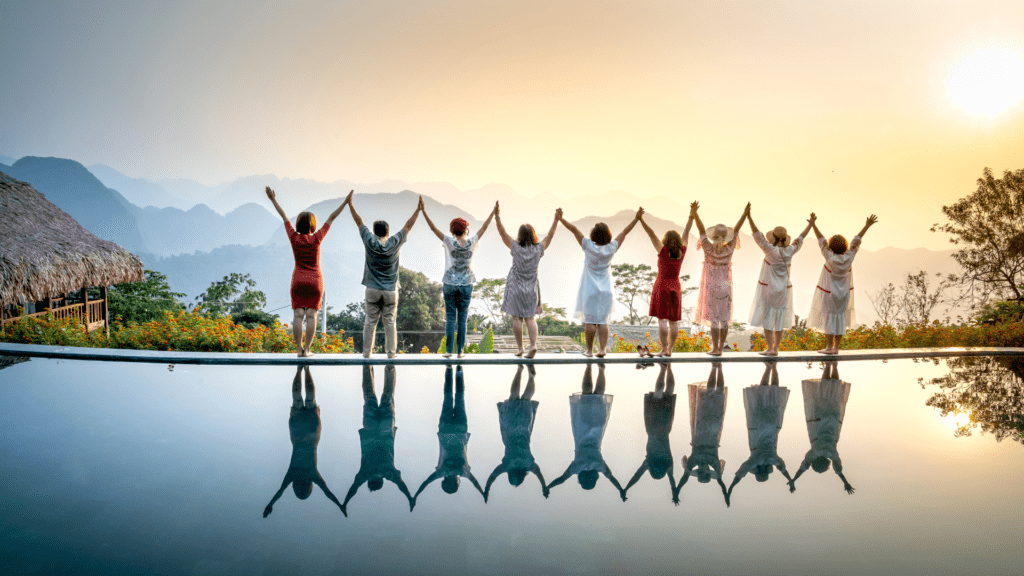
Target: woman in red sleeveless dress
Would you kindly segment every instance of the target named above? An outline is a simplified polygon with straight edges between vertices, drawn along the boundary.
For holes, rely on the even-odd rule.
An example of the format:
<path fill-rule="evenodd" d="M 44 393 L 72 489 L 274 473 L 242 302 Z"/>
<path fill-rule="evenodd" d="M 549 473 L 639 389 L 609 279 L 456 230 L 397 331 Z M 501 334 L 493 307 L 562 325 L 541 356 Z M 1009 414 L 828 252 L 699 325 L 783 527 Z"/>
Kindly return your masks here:
<path fill-rule="evenodd" d="M 658 253 L 658 273 L 653 287 L 650 301 L 649 316 L 659 318 L 659 338 L 661 349 L 657 356 L 670 356 L 678 335 L 678 324 L 681 319 L 681 302 L 682 292 L 679 277 L 681 265 L 686 251 L 689 232 L 694 219 L 695 201 L 691 206 L 690 215 L 682 235 L 673 230 L 668 230 L 660 241 L 651 227 L 641 218 L 640 222 Z"/>
<path fill-rule="evenodd" d="M 295 260 L 295 266 L 292 277 L 290 292 L 294 314 L 293 323 L 293 336 L 299 357 L 309 357 L 314 355 L 310 349 L 316 330 L 316 313 L 320 309 L 323 292 L 323 277 L 319 265 L 320 245 L 334 220 L 351 200 L 352 192 L 330 216 L 320 230 L 316 230 L 316 218 L 310 211 L 302 212 L 298 215 L 294 228 L 284 211 L 276 200 L 276 193 L 270 188 L 266 186 L 266 193 L 284 222 Z"/>

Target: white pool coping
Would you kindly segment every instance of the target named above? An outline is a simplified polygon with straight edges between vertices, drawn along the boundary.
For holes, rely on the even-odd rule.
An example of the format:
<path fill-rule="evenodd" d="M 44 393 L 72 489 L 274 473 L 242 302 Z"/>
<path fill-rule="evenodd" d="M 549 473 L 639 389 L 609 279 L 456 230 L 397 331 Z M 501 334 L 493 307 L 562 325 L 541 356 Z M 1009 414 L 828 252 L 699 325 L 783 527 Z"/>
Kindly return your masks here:
<path fill-rule="evenodd" d="M 579 364 L 591 362 L 634 364 L 641 362 L 702 363 L 719 362 L 815 362 L 828 359 L 842 361 L 923 358 L 943 358 L 973 356 L 1024 356 L 1024 348 L 998 347 L 926 348 L 862 350 L 843 350 L 840 354 L 831 356 L 812 352 L 781 352 L 776 358 L 766 357 L 753 352 L 728 352 L 717 358 L 704 353 L 677 353 L 670 357 L 641 359 L 637 354 L 617 353 L 609 354 L 602 359 L 588 358 L 579 353 L 552 353 L 538 354 L 534 359 L 523 359 L 510 354 L 468 354 L 464 359 L 446 358 L 438 354 L 400 354 L 391 360 L 381 353 L 367 359 L 360 354 L 318 354 L 310 358 L 300 358 L 293 354 L 267 353 L 176 352 L 52 346 L 0 343 L 0 355 L 73 360 L 218 365 L 351 365 L 374 364 L 414 365 L 475 364 Z"/>

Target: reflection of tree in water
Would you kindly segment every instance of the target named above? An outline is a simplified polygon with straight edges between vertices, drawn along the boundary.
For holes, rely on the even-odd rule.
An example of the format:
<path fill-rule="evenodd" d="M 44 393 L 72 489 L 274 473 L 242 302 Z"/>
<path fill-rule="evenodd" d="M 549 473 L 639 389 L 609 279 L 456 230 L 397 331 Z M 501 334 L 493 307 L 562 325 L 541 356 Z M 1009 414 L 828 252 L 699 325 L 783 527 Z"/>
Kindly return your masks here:
<path fill-rule="evenodd" d="M 944 377 L 932 379 L 929 383 L 939 386 L 940 390 L 927 400 L 926 404 L 941 411 L 941 416 L 960 413 L 966 414 L 970 419 L 964 424 L 957 424 L 955 437 L 970 436 L 975 428 L 980 428 L 982 432 L 993 434 L 998 442 L 1007 437 L 1024 444 L 1024 358 L 967 357 L 952 359 L 947 362 L 950 372 Z"/>

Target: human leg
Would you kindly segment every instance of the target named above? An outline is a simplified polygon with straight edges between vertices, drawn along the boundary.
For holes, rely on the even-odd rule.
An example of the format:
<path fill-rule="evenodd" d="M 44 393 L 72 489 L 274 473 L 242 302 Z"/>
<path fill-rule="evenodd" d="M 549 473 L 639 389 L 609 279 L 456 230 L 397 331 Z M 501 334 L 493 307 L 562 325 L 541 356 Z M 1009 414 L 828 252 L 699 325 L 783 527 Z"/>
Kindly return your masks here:
<path fill-rule="evenodd" d="M 538 328 L 536 318 L 537 317 L 525 318 L 529 338 L 530 346 L 529 350 L 523 356 L 527 358 L 532 358 L 536 355 L 537 351 Z"/>
<path fill-rule="evenodd" d="M 590 362 L 586 366 L 581 387 L 582 394 L 593 394 L 592 365 Z"/>
<path fill-rule="evenodd" d="M 315 385 L 311 375 L 309 366 L 308 364 L 304 366 L 305 378 L 305 394 L 306 392 L 305 405 L 308 409 L 316 406 L 315 391 Z"/>
<path fill-rule="evenodd" d="M 513 379 L 511 387 L 510 392 L 509 400 L 518 400 L 520 395 L 521 378 L 524 368 L 524 364 L 519 364 L 517 368 L 517 372 Z"/>
<path fill-rule="evenodd" d="M 598 364 L 598 375 L 595 386 L 594 390 L 594 394 L 605 394 L 606 383 L 605 372 L 605 365 L 603 362 Z"/>
<path fill-rule="evenodd" d="M 457 331 L 457 345 L 456 350 L 460 358 L 464 356 L 464 352 L 466 345 L 466 340 L 469 310 L 472 299 L 472 295 L 473 285 L 459 286 L 458 297 L 458 317 L 456 329 Z"/>
<path fill-rule="evenodd" d="M 383 307 L 383 303 L 381 293 L 383 292 L 375 289 L 367 288 L 365 292 L 365 313 L 363 335 L 363 356 L 369 358 L 373 351 L 377 325 L 380 319 Z"/>
<path fill-rule="evenodd" d="M 316 332 L 317 314 L 317 310 L 312 308 L 305 308 L 305 329 L 304 346 L 305 356 L 309 357 L 314 355 L 311 351 L 311 346 L 315 336 Z"/>
<path fill-rule="evenodd" d="M 585 324 L 585 341 L 587 350 L 584 355 L 588 357 L 593 357 L 593 348 L 597 327 L 595 324 Z"/>
<path fill-rule="evenodd" d="M 443 284 L 443 296 L 445 307 L 446 318 L 445 323 L 445 353 L 443 357 L 450 358 L 456 348 L 456 329 L 458 317 L 458 302 L 457 287 L 449 284 Z"/>
<path fill-rule="evenodd" d="M 302 337 L 304 313 L 305 308 L 295 308 L 293 312 L 292 333 L 297 352 L 299 357 L 303 357 L 305 356 L 302 344 Z"/>
<path fill-rule="evenodd" d="M 524 400 L 531 400 L 535 390 L 535 384 L 536 368 L 532 363 L 527 365 L 528 377 L 527 385 L 521 397 Z"/>
<path fill-rule="evenodd" d="M 662 351 L 664 356 L 671 356 L 672 352 L 673 352 L 675 343 L 678 337 L 679 330 L 678 321 L 670 321 L 668 323 L 668 347 Z"/>
<path fill-rule="evenodd" d="M 659 342 L 661 346 L 661 350 L 657 356 L 663 356 L 667 355 L 666 352 L 671 350 L 669 346 L 669 321 L 666 319 L 659 319 L 658 326 Z"/>
<path fill-rule="evenodd" d="M 392 358 L 396 356 L 397 352 L 397 313 L 398 293 L 395 289 L 394 291 L 384 291 L 383 296 L 384 305 L 381 314 L 385 336 L 385 349 L 388 358 Z"/>
<path fill-rule="evenodd" d="M 609 337 L 609 328 L 607 324 L 597 324 L 597 330 L 599 345 L 599 350 L 596 357 L 604 357 L 607 352 L 607 344 Z"/>
<path fill-rule="evenodd" d="M 297 368 L 292 385 L 293 408 L 303 408 L 303 401 L 301 391 L 301 384 L 302 366 L 297 364 L 296 368 Z"/>
<path fill-rule="evenodd" d="M 513 317 L 513 332 L 518 348 L 518 352 L 515 356 L 522 356 L 525 351 L 523 345 L 523 318 L 519 317 Z"/>

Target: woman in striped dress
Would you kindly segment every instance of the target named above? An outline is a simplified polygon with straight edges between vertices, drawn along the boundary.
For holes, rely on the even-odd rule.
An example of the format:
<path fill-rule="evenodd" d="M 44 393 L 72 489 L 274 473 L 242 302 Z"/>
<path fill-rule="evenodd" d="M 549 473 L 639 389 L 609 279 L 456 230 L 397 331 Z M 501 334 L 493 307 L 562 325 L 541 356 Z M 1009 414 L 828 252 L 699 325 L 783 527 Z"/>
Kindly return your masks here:
<path fill-rule="evenodd" d="M 556 210 L 554 220 L 547 235 L 542 241 L 538 242 L 535 230 L 530 224 L 524 224 L 519 227 L 517 238 L 513 239 L 505 230 L 500 217 L 500 205 L 496 202 L 494 212 L 495 222 L 503 243 L 510 249 L 513 261 L 505 286 L 502 308 L 503 312 L 513 317 L 513 331 L 518 347 L 517 356 L 532 358 L 537 354 L 537 338 L 538 330 L 535 316 L 541 311 L 540 287 L 537 273 L 540 259 L 552 240 L 562 213 L 561 209 Z M 523 344 L 523 323 L 527 326 L 530 344 L 529 350 L 525 350 Z"/>

